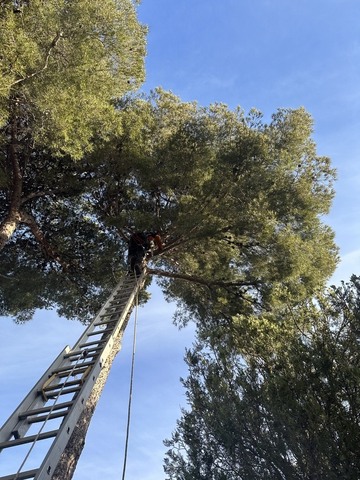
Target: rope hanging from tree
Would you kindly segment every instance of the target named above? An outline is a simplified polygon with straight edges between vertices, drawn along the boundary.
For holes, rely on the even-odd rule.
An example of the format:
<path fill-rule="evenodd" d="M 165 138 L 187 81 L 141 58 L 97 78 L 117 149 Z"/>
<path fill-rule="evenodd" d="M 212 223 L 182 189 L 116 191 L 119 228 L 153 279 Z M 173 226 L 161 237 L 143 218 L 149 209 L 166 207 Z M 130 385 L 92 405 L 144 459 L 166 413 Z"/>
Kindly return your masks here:
<path fill-rule="evenodd" d="M 130 425 L 131 413 L 132 396 L 133 386 L 134 368 L 136 345 L 136 338 L 138 310 L 138 292 L 135 299 L 135 314 L 133 336 L 132 357 L 130 378 L 129 395 L 128 405 L 127 422 L 126 434 L 124 454 L 123 470 L 122 475 L 122 480 L 126 479 L 125 478 L 127 459 L 128 446 Z"/>

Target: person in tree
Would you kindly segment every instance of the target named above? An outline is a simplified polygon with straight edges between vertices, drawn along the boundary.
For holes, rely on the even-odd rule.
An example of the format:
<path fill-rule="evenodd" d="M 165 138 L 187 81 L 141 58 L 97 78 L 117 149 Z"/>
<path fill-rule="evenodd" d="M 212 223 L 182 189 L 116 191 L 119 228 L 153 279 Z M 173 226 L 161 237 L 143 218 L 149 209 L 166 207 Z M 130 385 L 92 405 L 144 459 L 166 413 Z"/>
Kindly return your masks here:
<path fill-rule="evenodd" d="M 163 245 L 162 239 L 159 232 L 157 231 L 155 232 L 151 232 L 147 234 L 147 239 L 148 241 L 150 246 L 151 254 L 155 253 L 159 253 L 163 251 L 164 246 Z"/>
<path fill-rule="evenodd" d="M 150 247 L 150 243 L 147 236 L 144 232 L 136 232 L 131 235 L 129 242 L 128 253 L 128 259 L 130 267 L 130 272 L 135 272 L 136 275 L 140 275 L 142 268 L 142 264 L 145 256 Z"/>
<path fill-rule="evenodd" d="M 140 275 L 143 265 L 144 260 L 147 255 L 152 256 L 154 252 L 158 253 L 163 250 L 163 245 L 160 234 L 157 232 L 152 232 L 148 233 L 142 232 L 136 232 L 131 235 L 129 242 L 128 253 L 128 259 L 130 266 L 130 272 L 135 272 L 136 275 Z"/>

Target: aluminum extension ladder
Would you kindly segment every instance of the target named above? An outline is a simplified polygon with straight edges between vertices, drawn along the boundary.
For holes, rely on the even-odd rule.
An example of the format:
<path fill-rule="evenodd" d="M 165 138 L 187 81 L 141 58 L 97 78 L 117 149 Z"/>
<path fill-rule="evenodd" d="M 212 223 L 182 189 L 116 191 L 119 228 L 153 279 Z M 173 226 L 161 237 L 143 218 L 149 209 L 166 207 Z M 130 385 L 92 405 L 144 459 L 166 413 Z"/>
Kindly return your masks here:
<path fill-rule="evenodd" d="M 22 480 L 26 479 L 43 480 L 50 480 L 55 469 L 90 395 L 103 366 L 110 353 L 115 340 L 125 329 L 137 295 L 143 285 L 145 277 L 145 271 L 137 278 L 133 275 L 124 276 L 115 288 L 99 312 L 71 350 L 69 345 L 63 350 L 2 427 L 0 431 L 0 452 L 13 451 L 18 450 L 26 444 L 34 446 L 44 440 L 54 438 L 40 466 L 34 469 L 1 476 L 0 480 Z M 37 432 L 27 435 L 28 430 L 36 426 Z M 21 465 L 22 457 L 17 465 Z"/>

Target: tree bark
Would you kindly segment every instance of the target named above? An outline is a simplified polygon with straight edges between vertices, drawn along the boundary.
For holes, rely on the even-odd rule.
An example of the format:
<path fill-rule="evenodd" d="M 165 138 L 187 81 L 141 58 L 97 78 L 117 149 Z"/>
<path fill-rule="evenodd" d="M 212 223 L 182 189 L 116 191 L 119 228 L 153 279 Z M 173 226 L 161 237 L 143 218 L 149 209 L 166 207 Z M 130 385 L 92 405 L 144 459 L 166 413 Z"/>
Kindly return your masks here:
<path fill-rule="evenodd" d="M 17 131 L 16 118 L 14 117 L 11 122 L 10 127 L 10 143 L 8 147 L 9 156 L 12 172 L 12 185 L 10 197 L 10 203 L 9 210 L 7 215 L 0 225 L 0 250 L 2 250 L 15 231 L 20 222 L 20 210 L 22 190 L 23 183 L 23 179 L 16 147 L 17 137 Z"/>
<path fill-rule="evenodd" d="M 0 251 L 2 250 L 11 238 L 14 233 L 20 222 L 20 215 L 18 211 L 14 210 L 10 210 L 10 211 L 0 226 Z"/>

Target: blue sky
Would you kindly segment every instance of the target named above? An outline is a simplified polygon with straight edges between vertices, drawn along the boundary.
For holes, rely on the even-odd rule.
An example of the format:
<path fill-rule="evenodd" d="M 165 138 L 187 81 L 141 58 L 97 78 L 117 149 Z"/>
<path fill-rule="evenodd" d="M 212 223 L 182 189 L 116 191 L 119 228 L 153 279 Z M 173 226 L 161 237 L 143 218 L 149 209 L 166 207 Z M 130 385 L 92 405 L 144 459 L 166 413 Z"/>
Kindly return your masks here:
<path fill-rule="evenodd" d="M 279 107 L 305 107 L 314 117 L 314 135 L 319 154 L 329 156 L 338 172 L 337 193 L 332 211 L 326 220 L 335 231 L 342 261 L 332 280 L 336 283 L 354 273 L 360 273 L 360 203 L 359 199 L 360 117 L 360 36 L 359 32 L 360 0 L 168 0 L 143 0 L 139 10 L 140 20 L 149 27 L 145 91 L 160 86 L 175 93 L 183 100 L 197 100 L 201 106 L 220 101 L 232 107 L 239 105 L 246 111 L 253 107 L 262 111 L 267 120 Z M 152 286 L 152 299 L 145 307 L 140 309 L 133 400 L 133 409 L 126 480 L 164 480 L 162 464 L 165 449 L 161 441 L 170 435 L 180 414 L 180 406 L 185 406 L 185 395 L 179 381 L 179 376 L 186 376 L 186 368 L 182 360 L 185 347 L 190 346 L 193 338 L 193 326 L 178 332 L 171 322 L 174 306 L 166 303 L 156 287 Z M 39 312 L 33 321 L 25 325 L 15 325 L 8 319 L 1 319 L 0 424 L 4 421 L 63 347 L 75 343 L 83 328 L 80 324 L 59 318 L 52 312 Z M 74 476 L 74 480 L 95 480 L 121 476 L 126 421 L 132 334 L 132 322 L 125 335 L 123 349 L 117 358 L 90 427 L 85 449 Z"/>

